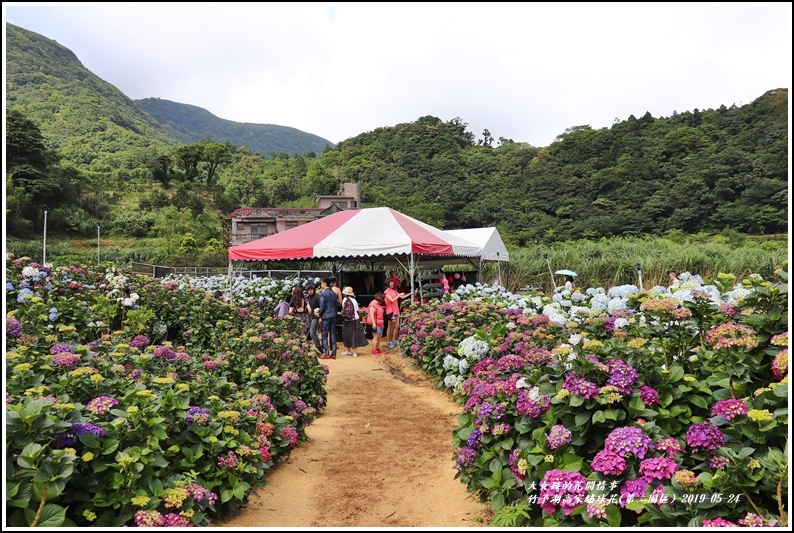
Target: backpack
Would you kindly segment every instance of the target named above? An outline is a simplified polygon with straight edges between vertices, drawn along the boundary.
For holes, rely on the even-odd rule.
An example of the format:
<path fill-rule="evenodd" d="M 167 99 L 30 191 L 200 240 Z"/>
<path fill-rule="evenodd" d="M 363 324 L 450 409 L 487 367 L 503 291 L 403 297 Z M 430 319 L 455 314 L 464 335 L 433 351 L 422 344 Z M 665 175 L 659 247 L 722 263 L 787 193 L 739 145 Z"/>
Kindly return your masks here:
<path fill-rule="evenodd" d="M 350 298 L 346 298 L 343 303 L 341 313 L 342 318 L 345 320 L 355 320 L 355 312 L 353 303 Z"/>

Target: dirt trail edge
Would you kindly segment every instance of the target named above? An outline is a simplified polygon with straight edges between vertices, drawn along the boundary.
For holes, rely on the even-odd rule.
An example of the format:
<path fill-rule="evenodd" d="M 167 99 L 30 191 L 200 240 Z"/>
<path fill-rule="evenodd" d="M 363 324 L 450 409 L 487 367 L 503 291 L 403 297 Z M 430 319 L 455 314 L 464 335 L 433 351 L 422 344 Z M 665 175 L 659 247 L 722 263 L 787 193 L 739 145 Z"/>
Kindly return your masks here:
<path fill-rule="evenodd" d="M 293 451 L 288 461 L 277 466 L 267 477 L 267 485 L 251 496 L 249 504 L 232 515 L 212 523 L 210 527 L 255 528 L 304 527 L 486 527 L 490 519 L 489 507 L 467 492 L 465 485 L 455 478 L 451 433 L 462 410 L 441 391 L 435 389 L 409 361 L 395 352 L 374 358 L 365 346 L 357 358 L 341 355 L 341 344 L 337 360 L 322 361 L 330 368 L 327 384 L 328 403 L 324 412 L 307 429 L 308 440 Z"/>

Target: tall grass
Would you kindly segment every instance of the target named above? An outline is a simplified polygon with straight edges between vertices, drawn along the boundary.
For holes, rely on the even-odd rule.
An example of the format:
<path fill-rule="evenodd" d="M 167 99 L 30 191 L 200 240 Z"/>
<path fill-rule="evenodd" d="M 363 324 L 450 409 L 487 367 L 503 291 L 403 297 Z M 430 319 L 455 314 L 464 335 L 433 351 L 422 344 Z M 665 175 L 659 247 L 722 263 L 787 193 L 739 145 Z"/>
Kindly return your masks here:
<path fill-rule="evenodd" d="M 568 269 L 577 272 L 576 284 L 581 287 L 598 286 L 608 287 L 626 284 L 639 285 L 638 264 L 642 277 L 642 284 L 646 288 L 656 285 L 667 285 L 669 271 L 687 272 L 711 279 L 721 272 L 733 274 L 740 280 L 753 272 L 769 280 L 779 268 L 787 269 L 789 253 L 787 239 L 760 242 L 749 239 L 736 243 L 720 237 L 692 236 L 685 239 L 673 239 L 665 237 L 638 238 L 634 237 L 619 237 L 594 241 L 583 240 L 566 242 L 550 247 L 541 247 L 511 251 L 509 264 L 500 264 L 502 282 L 511 292 L 523 287 L 536 287 L 548 293 L 553 289 L 552 276 L 556 284 L 562 284 L 562 276 L 550 275 L 544 254 L 548 254 L 551 270 Z M 483 280 L 489 282 L 497 277 L 497 265 L 488 262 L 483 270 Z"/>

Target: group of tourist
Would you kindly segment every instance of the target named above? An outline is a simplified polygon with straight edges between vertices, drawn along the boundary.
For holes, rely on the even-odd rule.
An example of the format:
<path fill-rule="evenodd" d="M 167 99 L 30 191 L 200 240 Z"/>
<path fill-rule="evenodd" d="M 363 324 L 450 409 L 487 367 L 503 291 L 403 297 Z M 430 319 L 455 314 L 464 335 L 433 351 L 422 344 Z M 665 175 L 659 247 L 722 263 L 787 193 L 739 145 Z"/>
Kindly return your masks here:
<path fill-rule="evenodd" d="M 302 334 L 311 340 L 323 359 L 337 359 L 337 324 L 341 321 L 341 341 L 344 347 L 343 355 L 358 356 L 358 348 L 368 346 L 365 327 L 361 320 L 360 307 L 352 288 L 348 286 L 341 290 L 337 287 L 337 279 L 334 275 L 322 279 L 319 293 L 314 283 L 308 282 L 304 288 L 294 287 L 290 302 L 280 301 L 275 310 L 278 319 L 290 316 L 299 317 L 302 325 Z M 366 312 L 366 322 L 372 326 L 372 354 L 379 357 L 382 353 L 380 346 L 385 337 L 385 345 L 388 351 L 396 348 L 399 343 L 397 339 L 399 330 L 400 302 L 413 294 L 399 291 L 400 279 L 391 271 L 386 279 L 383 291 L 376 293 Z"/>

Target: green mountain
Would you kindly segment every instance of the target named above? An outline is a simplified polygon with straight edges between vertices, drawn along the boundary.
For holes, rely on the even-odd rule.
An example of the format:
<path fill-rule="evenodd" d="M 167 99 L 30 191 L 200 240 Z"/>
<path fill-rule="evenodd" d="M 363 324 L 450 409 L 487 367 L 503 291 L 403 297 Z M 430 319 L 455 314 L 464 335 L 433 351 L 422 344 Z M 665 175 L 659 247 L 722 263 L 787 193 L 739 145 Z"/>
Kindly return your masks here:
<path fill-rule="evenodd" d="M 219 142 L 248 147 L 251 151 L 267 155 L 285 153 L 289 155 L 323 152 L 326 147 L 335 147 L 330 141 L 296 129 L 277 125 L 238 123 L 218 118 L 202 108 L 154 98 L 134 101 L 110 84 L 89 71 L 70 50 L 53 40 L 23 28 L 6 23 L 6 108 L 18 111 L 38 125 L 48 148 L 56 150 L 68 161 L 81 168 L 101 172 L 144 167 L 169 147 L 194 143 L 206 138 Z"/>
<path fill-rule="evenodd" d="M 166 146 L 179 144 L 166 128 L 140 109 L 135 103 L 116 88 L 86 69 L 72 52 L 55 41 L 25 29 L 6 23 L 6 102 L 8 110 L 16 110 L 37 124 L 48 147 L 56 150 L 67 160 L 78 166 L 96 171 L 107 171 L 120 168 L 130 169 L 140 167 Z"/>
<path fill-rule="evenodd" d="M 269 124 L 240 123 L 219 118 L 202 108 L 196 106 L 174 102 L 158 98 L 148 98 L 134 101 L 144 111 L 166 126 L 171 135 L 184 144 L 192 144 L 207 138 L 217 142 L 230 143 L 238 147 L 246 146 L 253 152 L 267 156 L 281 152 L 291 155 L 313 152 L 320 154 L 328 147 L 335 148 L 334 143 L 315 135 L 304 132 L 294 128 Z"/>

